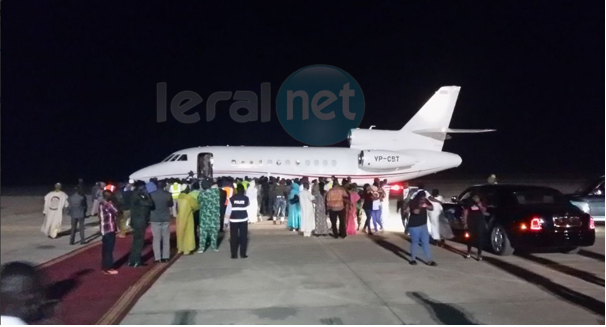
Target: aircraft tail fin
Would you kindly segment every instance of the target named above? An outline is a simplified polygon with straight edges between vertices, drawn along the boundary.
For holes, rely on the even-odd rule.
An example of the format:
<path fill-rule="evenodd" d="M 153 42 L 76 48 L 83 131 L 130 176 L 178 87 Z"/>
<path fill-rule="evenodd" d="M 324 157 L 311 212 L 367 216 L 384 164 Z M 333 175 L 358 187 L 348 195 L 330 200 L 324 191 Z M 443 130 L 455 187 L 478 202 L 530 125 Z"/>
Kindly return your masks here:
<path fill-rule="evenodd" d="M 408 148 L 426 149 L 438 151 L 442 150 L 444 141 L 448 138 L 448 134 L 455 133 L 481 133 L 495 131 L 491 129 L 474 130 L 476 129 L 451 129 L 449 127 L 459 93 L 461 87 L 457 86 L 445 86 L 440 88 L 400 131 L 404 140 Z"/>
<path fill-rule="evenodd" d="M 444 86 L 437 91 L 401 130 L 403 132 L 414 132 L 415 130 L 436 129 L 441 129 L 448 128 L 453 114 L 455 105 L 459 94 L 460 88 L 459 86 Z"/>

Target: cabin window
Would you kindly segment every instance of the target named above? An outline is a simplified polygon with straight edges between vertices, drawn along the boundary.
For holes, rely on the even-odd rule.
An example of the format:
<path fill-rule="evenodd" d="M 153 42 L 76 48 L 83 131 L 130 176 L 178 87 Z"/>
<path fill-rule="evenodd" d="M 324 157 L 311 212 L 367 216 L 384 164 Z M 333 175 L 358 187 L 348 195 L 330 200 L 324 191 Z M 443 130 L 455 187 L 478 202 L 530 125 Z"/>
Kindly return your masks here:
<path fill-rule="evenodd" d="M 188 159 L 187 155 L 183 155 L 179 157 L 178 161 L 187 161 Z"/>
<path fill-rule="evenodd" d="M 296 160 L 296 165 L 299 166 L 301 162 L 299 161 L 301 160 Z"/>
<path fill-rule="evenodd" d="M 281 165 L 281 161 L 279 160 L 277 160 L 276 163 L 276 165 Z"/>
<path fill-rule="evenodd" d="M 323 164 L 324 166 L 328 166 L 328 160 L 323 160 Z"/>
<path fill-rule="evenodd" d="M 259 160 L 258 164 L 261 165 L 263 164 L 263 160 Z"/>
<path fill-rule="evenodd" d="M 290 160 L 285 160 L 285 165 L 290 165 Z"/>
<path fill-rule="evenodd" d="M 272 165 L 273 164 L 272 160 L 268 160 L 267 163 L 268 165 Z"/>
<path fill-rule="evenodd" d="M 334 160 L 332 160 L 332 166 L 336 166 L 337 164 L 338 163 Z"/>
<path fill-rule="evenodd" d="M 319 166 L 319 160 L 314 160 L 314 166 Z"/>
<path fill-rule="evenodd" d="M 242 159 L 241 164 L 244 165 L 245 163 L 244 159 L 243 161 Z"/>
<path fill-rule="evenodd" d="M 310 160 L 306 160 L 305 163 L 306 166 L 310 166 Z"/>
<path fill-rule="evenodd" d="M 252 160 L 248 163 L 250 163 L 250 165 L 254 165 L 254 161 Z"/>
<path fill-rule="evenodd" d="M 231 160 L 231 164 L 234 165 L 238 164 L 237 163 L 236 160 Z"/>

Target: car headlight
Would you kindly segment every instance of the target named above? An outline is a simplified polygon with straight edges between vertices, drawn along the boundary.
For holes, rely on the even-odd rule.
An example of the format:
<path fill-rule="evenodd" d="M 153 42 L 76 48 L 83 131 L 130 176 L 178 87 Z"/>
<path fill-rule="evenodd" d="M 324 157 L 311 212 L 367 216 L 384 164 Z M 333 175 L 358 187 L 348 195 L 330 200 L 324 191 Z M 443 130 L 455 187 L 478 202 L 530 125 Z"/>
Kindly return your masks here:
<path fill-rule="evenodd" d="M 571 203 L 581 209 L 583 212 L 588 213 L 590 212 L 590 208 L 588 203 L 586 202 L 571 201 Z"/>

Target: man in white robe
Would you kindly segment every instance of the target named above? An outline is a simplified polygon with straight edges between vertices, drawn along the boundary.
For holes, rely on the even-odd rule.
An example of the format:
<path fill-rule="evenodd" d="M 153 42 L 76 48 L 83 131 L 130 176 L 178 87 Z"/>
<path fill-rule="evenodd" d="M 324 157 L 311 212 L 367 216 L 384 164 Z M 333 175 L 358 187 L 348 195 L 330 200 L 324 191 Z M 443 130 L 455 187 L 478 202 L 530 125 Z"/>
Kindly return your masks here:
<path fill-rule="evenodd" d="M 384 195 L 381 201 L 381 221 L 385 223 L 390 217 L 389 197 L 390 193 L 390 187 L 385 180 L 381 183 L 381 187 Z"/>
<path fill-rule="evenodd" d="M 304 186 L 303 190 L 301 190 L 299 195 L 301 211 L 301 230 L 305 237 L 310 237 L 315 228 L 315 211 L 313 203 L 314 197 L 309 189 L 309 184 L 303 184 Z"/>
<path fill-rule="evenodd" d="M 258 190 L 256 184 L 254 180 L 251 180 L 246 191 L 246 195 L 249 199 L 249 205 L 247 208 L 248 220 L 251 225 L 259 221 L 258 210 Z"/>
<path fill-rule="evenodd" d="M 433 206 L 433 210 L 428 212 L 428 223 L 427 225 L 430 236 L 434 241 L 439 242 L 441 241 L 440 228 L 440 218 L 443 213 L 443 208 L 441 198 L 437 189 L 433 189 L 431 195 L 427 199 L 431 202 Z"/>
<path fill-rule="evenodd" d="M 62 224 L 64 209 L 68 207 L 68 195 L 61 190 L 61 184 L 57 183 L 55 186 L 55 190 L 49 193 L 45 197 L 45 202 L 43 212 L 45 216 L 44 222 L 40 231 L 47 236 L 54 239 L 60 231 Z"/>

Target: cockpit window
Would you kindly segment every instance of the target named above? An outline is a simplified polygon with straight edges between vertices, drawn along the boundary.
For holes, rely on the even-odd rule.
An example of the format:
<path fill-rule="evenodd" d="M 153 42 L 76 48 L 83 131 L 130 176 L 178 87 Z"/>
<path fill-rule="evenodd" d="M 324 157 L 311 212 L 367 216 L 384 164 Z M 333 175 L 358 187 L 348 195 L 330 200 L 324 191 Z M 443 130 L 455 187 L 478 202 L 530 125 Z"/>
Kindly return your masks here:
<path fill-rule="evenodd" d="M 177 161 L 178 159 L 181 155 L 176 155 L 169 161 L 173 162 L 171 161 Z"/>
<path fill-rule="evenodd" d="M 174 155 L 175 154 L 171 154 L 161 162 L 166 162 L 170 160 Z"/>
<path fill-rule="evenodd" d="M 181 155 L 178 160 L 179 161 L 187 161 L 188 159 L 187 155 L 185 154 L 183 155 Z"/>

